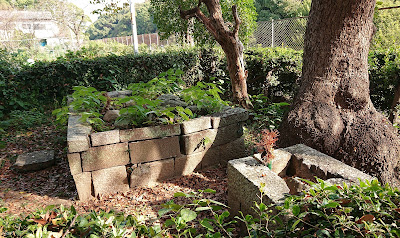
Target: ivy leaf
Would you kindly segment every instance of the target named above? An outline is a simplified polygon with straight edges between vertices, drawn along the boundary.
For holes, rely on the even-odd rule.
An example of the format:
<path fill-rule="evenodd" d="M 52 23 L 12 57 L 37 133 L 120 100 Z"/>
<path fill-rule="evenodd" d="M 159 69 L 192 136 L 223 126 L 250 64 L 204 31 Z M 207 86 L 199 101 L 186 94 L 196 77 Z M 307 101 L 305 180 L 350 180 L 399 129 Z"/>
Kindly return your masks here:
<path fill-rule="evenodd" d="M 207 220 L 204 219 L 200 221 L 200 224 L 204 227 L 208 229 L 209 231 L 214 232 L 215 232 L 214 228 L 213 227 Z"/>
<path fill-rule="evenodd" d="M 292 212 L 294 216 L 297 216 L 300 212 L 300 207 L 298 205 L 294 205 L 292 208 Z"/>
<path fill-rule="evenodd" d="M 181 216 L 184 221 L 187 222 L 194 220 L 197 216 L 197 213 L 189 209 L 182 209 L 180 213 Z"/>

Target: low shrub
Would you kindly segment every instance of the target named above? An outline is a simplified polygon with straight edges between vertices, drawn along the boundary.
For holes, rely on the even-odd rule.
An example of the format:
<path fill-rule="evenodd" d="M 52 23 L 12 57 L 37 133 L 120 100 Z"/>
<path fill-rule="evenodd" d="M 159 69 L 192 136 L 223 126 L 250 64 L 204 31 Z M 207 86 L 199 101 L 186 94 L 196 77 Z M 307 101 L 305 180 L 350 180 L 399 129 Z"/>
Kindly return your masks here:
<path fill-rule="evenodd" d="M 3 114 L 18 109 L 26 109 L 42 106 L 52 107 L 56 103 L 60 103 L 65 96 L 71 93 L 73 86 L 90 86 L 102 91 L 109 91 L 126 87 L 131 83 L 142 81 L 146 82 L 171 68 L 179 68 L 185 72 L 183 79 L 188 84 L 194 84 L 199 81 L 211 82 L 216 79 L 223 90 L 223 99 L 229 99 L 231 95 L 231 88 L 229 76 L 223 54 L 220 49 L 206 48 L 201 49 L 191 48 L 186 49 L 178 48 L 159 49 L 154 53 L 142 53 L 138 55 L 129 54 L 129 50 L 116 47 L 119 55 L 112 54 L 110 49 L 94 45 L 90 45 L 78 51 L 70 53 L 51 62 L 39 61 L 31 65 L 22 63 L 16 67 L 10 63 L 5 64 L 2 60 L 0 67 L 0 96 L 0 110 Z M 291 100 L 298 87 L 302 64 L 302 52 L 284 48 L 251 48 L 245 51 L 246 68 L 248 72 L 248 90 L 251 95 L 263 94 L 276 103 Z M 369 57 L 370 69 L 370 92 L 373 103 L 381 111 L 389 111 L 399 80 L 400 70 L 397 49 L 380 49 L 371 52 Z M 94 53 L 97 46 L 100 53 Z"/>

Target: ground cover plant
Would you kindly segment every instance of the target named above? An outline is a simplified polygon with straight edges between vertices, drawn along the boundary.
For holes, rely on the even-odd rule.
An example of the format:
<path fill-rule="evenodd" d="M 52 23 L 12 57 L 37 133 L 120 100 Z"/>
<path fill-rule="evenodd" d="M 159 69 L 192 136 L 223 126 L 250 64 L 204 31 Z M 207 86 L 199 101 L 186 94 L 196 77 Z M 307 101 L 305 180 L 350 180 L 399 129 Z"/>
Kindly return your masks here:
<path fill-rule="evenodd" d="M 76 211 L 74 207 L 61 207 L 50 206 L 32 213 L 25 216 L 1 216 L 0 221 L 0 234 L 4 237 L 396 237 L 400 236 L 399 221 L 399 210 L 400 194 L 399 190 L 388 185 L 381 185 L 377 180 L 369 181 L 360 181 L 359 185 L 341 184 L 337 185 L 327 184 L 318 178 L 316 183 L 306 180 L 311 186 L 309 190 L 297 195 L 288 195 L 281 206 L 264 204 L 263 201 L 255 204 L 254 208 L 258 215 L 254 216 L 243 214 L 239 217 L 230 218 L 226 205 L 208 198 L 208 194 L 214 194 L 216 190 L 208 189 L 188 193 L 180 192 L 174 194 L 174 199 L 162 204 L 163 208 L 158 211 L 158 217 L 152 220 L 146 219 L 138 214 L 125 215 L 121 213 L 110 211 L 101 211 L 81 214 Z M 245 229 L 240 231 L 236 224 L 241 222 L 245 223 Z M 0 211 L 5 212 L 7 208 L 1 207 Z M 182 204 L 183 199 L 188 201 Z"/>

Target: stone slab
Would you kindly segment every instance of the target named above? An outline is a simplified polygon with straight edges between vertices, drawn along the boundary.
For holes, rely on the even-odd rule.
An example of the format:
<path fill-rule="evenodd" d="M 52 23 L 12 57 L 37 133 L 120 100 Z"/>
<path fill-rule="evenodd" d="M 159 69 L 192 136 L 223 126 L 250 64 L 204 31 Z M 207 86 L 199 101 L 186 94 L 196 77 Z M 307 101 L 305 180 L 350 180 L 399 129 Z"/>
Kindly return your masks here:
<path fill-rule="evenodd" d="M 273 152 L 274 157 L 272 161 L 271 162 L 271 170 L 280 176 L 286 174 L 287 169 L 289 165 L 289 161 L 291 160 L 292 154 L 282 149 L 274 149 Z M 261 160 L 261 154 L 256 154 L 252 156 L 258 160 Z"/>
<path fill-rule="evenodd" d="M 375 178 L 363 172 L 335 159 L 312 148 L 302 144 L 297 145 L 285 148 L 284 150 L 294 155 L 293 156 L 291 163 L 288 169 L 288 173 L 292 174 L 296 174 L 296 176 L 304 178 L 313 180 L 315 175 L 316 176 L 324 180 L 331 178 L 342 178 L 352 182 L 359 183 L 358 179 L 365 180 L 371 180 Z"/>
<path fill-rule="evenodd" d="M 141 164 L 140 163 L 137 167 L 133 166 L 132 171 L 130 178 L 130 184 L 131 188 L 136 187 L 149 185 L 150 186 L 155 184 L 159 181 L 163 181 L 164 180 L 169 179 L 175 176 L 174 169 L 174 158 L 162 160 Z"/>
<path fill-rule="evenodd" d="M 200 153 L 196 153 L 188 155 L 183 155 L 179 157 L 175 158 L 175 176 L 180 177 L 178 176 L 183 176 L 188 175 L 194 172 L 195 171 L 201 170 L 201 163 L 205 154 L 204 152 L 198 152 Z"/>
<path fill-rule="evenodd" d="M 27 153 L 19 155 L 14 165 L 13 166 L 17 171 L 22 172 L 27 172 L 41 170 L 47 168 L 51 166 L 55 163 L 54 154 L 54 150 L 45 150 L 43 151 L 39 151 Z"/>
<path fill-rule="evenodd" d="M 219 166 L 226 167 L 228 162 L 229 161 L 235 159 L 241 158 L 247 156 L 245 145 L 244 138 L 239 138 L 226 144 L 220 145 L 215 147 L 211 147 L 210 149 L 206 151 L 202 161 L 201 169 L 204 169 L 208 167 L 217 165 Z"/>
<path fill-rule="evenodd" d="M 233 141 L 238 138 L 240 138 L 243 134 L 243 128 L 242 123 L 235 123 L 222 127 L 217 128 L 219 129 L 213 129 L 217 131 L 215 138 L 212 144 L 212 146 L 217 146 L 225 144 Z"/>
<path fill-rule="evenodd" d="M 93 191 L 92 182 L 92 177 L 91 172 L 84 172 L 82 173 L 73 175 L 79 198 L 82 201 L 87 201 L 93 198 L 92 189 Z"/>
<path fill-rule="evenodd" d="M 177 125 L 165 125 L 150 127 L 138 128 L 127 130 L 121 130 L 120 133 L 120 141 L 122 142 L 135 141 L 145 140 L 170 136 L 180 135 L 181 133 L 180 124 L 175 124 Z"/>
<path fill-rule="evenodd" d="M 197 132 L 186 135 L 182 135 L 180 140 L 181 142 L 181 149 L 182 153 L 187 155 L 204 151 L 206 151 L 211 147 L 213 147 L 228 143 L 236 139 L 241 137 L 243 134 L 243 128 L 241 123 L 235 123 L 227 126 L 216 129 L 210 129 Z"/>
<path fill-rule="evenodd" d="M 82 173 L 81 158 L 80 153 L 74 153 L 72 154 L 68 154 L 67 156 L 69 164 L 71 175 L 74 175 Z"/>
<path fill-rule="evenodd" d="M 240 108 L 226 108 L 226 109 L 218 113 L 217 113 L 211 115 L 212 119 L 212 125 L 214 129 L 236 123 L 242 122 L 247 120 L 249 116 L 248 111 L 244 109 Z"/>
<path fill-rule="evenodd" d="M 101 132 L 97 133 L 94 133 L 90 135 L 92 144 L 92 146 L 98 146 L 110 144 L 119 143 L 120 141 L 120 135 L 119 130 L 112 130 L 110 131 Z"/>
<path fill-rule="evenodd" d="M 80 152 L 88 150 L 90 146 L 89 135 L 91 131 L 91 127 L 89 126 L 84 125 L 78 120 L 82 117 L 74 115 L 70 115 L 68 121 L 67 136 L 68 152 L 71 153 Z"/>
<path fill-rule="evenodd" d="M 213 129 L 207 129 L 209 130 L 205 130 L 198 132 L 186 135 L 181 136 L 180 138 L 181 150 L 182 154 L 188 155 L 205 151 L 209 149 L 212 146 L 217 135 L 217 130 Z"/>
<path fill-rule="evenodd" d="M 99 170 L 92 172 L 94 191 L 96 197 L 119 192 L 125 192 L 129 191 L 128 177 L 125 166 L 119 166 L 115 167 Z"/>
<path fill-rule="evenodd" d="M 254 210 L 251 208 L 254 206 L 254 202 L 260 203 L 260 187 L 262 183 L 265 184 L 264 191 L 269 196 L 263 196 L 263 203 L 268 204 L 272 203 L 277 204 L 281 204 L 284 200 L 284 194 L 290 192 L 290 191 L 284 180 L 265 166 L 262 166 L 255 158 L 250 157 L 243 158 L 229 161 L 227 170 L 228 176 L 228 196 L 235 199 L 228 200 L 228 206 L 230 207 L 239 208 L 245 214 L 249 214 L 256 215 Z M 232 215 L 236 215 L 237 211 L 232 211 Z"/>
<path fill-rule="evenodd" d="M 181 128 L 182 134 L 188 134 L 204 130 L 209 129 L 212 127 L 211 121 L 211 117 L 199 117 L 201 118 L 192 119 L 181 123 Z"/>
<path fill-rule="evenodd" d="M 179 139 L 178 135 L 173 137 L 167 137 L 159 139 L 148 140 L 144 141 L 133 142 L 129 143 L 129 148 L 131 160 L 131 163 L 136 164 L 144 162 L 147 162 L 179 156 L 181 154 L 180 151 Z"/>
<path fill-rule="evenodd" d="M 128 143 L 117 143 L 119 144 L 108 145 L 97 147 L 92 147 L 87 151 L 82 153 L 81 158 L 82 156 L 82 167 L 83 171 L 91 171 L 103 169 L 118 166 L 125 165 L 130 162 L 128 148 Z"/>

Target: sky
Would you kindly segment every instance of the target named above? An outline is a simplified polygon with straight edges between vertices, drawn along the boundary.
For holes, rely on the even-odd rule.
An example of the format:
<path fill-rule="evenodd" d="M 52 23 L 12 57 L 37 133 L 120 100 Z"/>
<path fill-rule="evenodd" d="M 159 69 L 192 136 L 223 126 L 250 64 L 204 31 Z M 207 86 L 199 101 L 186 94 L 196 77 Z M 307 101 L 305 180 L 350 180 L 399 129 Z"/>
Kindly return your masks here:
<path fill-rule="evenodd" d="M 99 14 L 92 14 L 93 9 L 94 10 L 103 8 L 104 5 L 102 4 L 90 4 L 90 0 L 68 0 L 68 2 L 70 2 L 74 4 L 84 10 L 85 14 L 89 16 L 92 21 L 92 22 L 96 21 L 99 16 Z M 145 1 L 143 0 L 133 0 L 133 2 L 137 3 L 141 3 Z M 120 1 L 122 5 L 123 2 L 127 2 L 129 0 L 124 0 L 126 1 Z"/>

